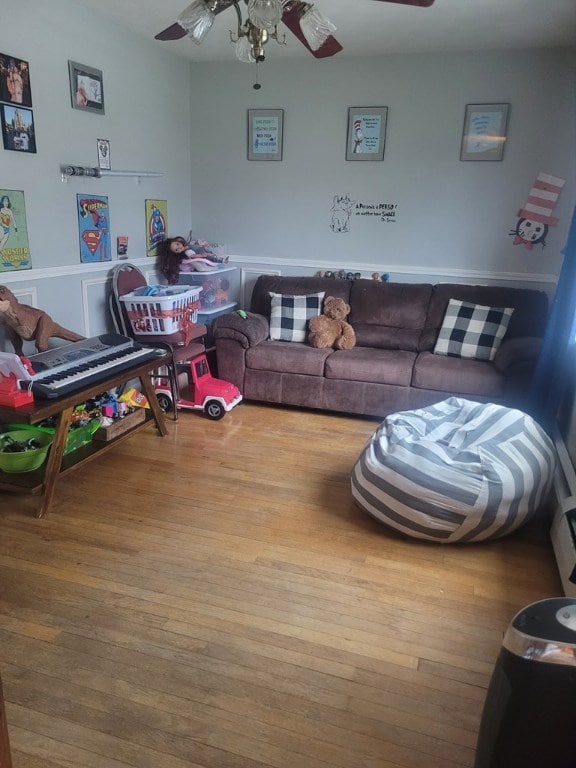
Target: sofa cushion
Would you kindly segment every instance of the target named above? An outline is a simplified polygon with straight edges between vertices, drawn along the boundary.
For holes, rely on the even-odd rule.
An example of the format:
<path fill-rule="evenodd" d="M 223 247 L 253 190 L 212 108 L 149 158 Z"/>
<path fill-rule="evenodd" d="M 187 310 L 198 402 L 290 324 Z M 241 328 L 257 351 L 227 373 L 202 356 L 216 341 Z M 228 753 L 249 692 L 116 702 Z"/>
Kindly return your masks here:
<path fill-rule="evenodd" d="M 492 286 L 453 284 L 445 283 L 434 286 L 424 330 L 421 337 L 419 350 L 433 350 L 450 298 L 486 306 L 503 307 L 511 307 L 515 310 L 509 324 L 505 339 L 529 336 L 543 337 L 546 326 L 548 310 L 548 298 L 544 292 L 538 290 Z"/>
<path fill-rule="evenodd" d="M 352 287 L 350 299 L 351 310 L 348 320 L 354 328 L 357 340 L 357 346 L 414 351 L 418 351 L 421 332 L 425 325 L 430 300 L 432 293 L 432 284 L 411 284 L 389 283 L 372 280 L 355 280 Z"/>
<path fill-rule="evenodd" d="M 303 295 L 288 295 L 271 292 L 270 336 L 271 340 L 277 340 L 293 342 L 305 342 L 308 329 L 308 321 L 313 317 L 320 315 L 325 292 Z"/>
<path fill-rule="evenodd" d="M 503 397 L 505 388 L 505 377 L 497 371 L 492 363 L 470 359 L 449 357 L 436 355 L 430 352 L 421 352 L 416 359 L 413 370 L 412 387 L 429 390 L 490 398 Z"/>
<path fill-rule="evenodd" d="M 363 347 L 356 347 L 350 350 L 343 350 L 335 351 L 327 358 L 325 366 L 325 375 L 327 379 L 335 379 L 402 386 L 410 386 L 416 353 L 405 351 L 374 349 Z"/>
<path fill-rule="evenodd" d="M 321 292 L 344 299 L 346 303 L 350 303 L 350 290 L 352 281 L 346 280 L 315 277 L 299 277 L 272 275 L 260 275 L 255 284 L 252 293 L 250 305 L 250 312 L 262 315 L 268 319 L 270 318 L 271 304 L 270 292 L 275 293 L 297 295 L 303 295 Z"/>
<path fill-rule="evenodd" d="M 434 350 L 435 354 L 492 361 L 493 360 L 505 334 L 514 308 L 491 307 L 450 299 Z"/>
<path fill-rule="evenodd" d="M 326 358 L 333 353 L 333 349 L 315 349 L 306 344 L 275 341 L 266 341 L 246 350 L 246 368 L 290 374 L 299 374 L 323 377 Z"/>

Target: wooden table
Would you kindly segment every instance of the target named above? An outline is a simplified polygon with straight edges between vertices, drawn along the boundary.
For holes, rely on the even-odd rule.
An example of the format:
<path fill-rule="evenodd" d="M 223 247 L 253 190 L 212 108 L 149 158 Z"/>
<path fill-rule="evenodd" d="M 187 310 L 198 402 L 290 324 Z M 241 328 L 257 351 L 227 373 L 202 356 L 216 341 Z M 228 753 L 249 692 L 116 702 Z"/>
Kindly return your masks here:
<path fill-rule="evenodd" d="M 32 403 L 16 408 L 0 406 L 0 424 L 20 423 L 36 424 L 50 417 L 56 417 L 57 422 L 55 435 L 45 464 L 36 471 L 15 474 L 0 472 L 0 490 L 42 493 L 42 501 L 35 517 L 43 517 L 47 512 L 53 497 L 58 477 L 80 467 L 97 457 L 100 453 L 113 447 L 120 441 L 143 429 L 150 421 L 154 421 L 161 436 L 165 436 L 167 432 L 163 413 L 158 404 L 150 374 L 154 370 L 171 362 L 171 355 L 167 353 L 106 377 L 71 394 L 53 399 L 37 399 Z M 69 428 L 71 424 L 74 408 L 101 393 L 133 380 L 139 380 L 142 392 L 147 396 L 150 407 L 147 418 L 108 442 L 92 442 L 64 456 L 64 451 Z"/>
<path fill-rule="evenodd" d="M 12 764 L 11 759 L 9 740 L 5 712 L 5 708 L 2 689 L 2 683 L 0 678 L 0 768 L 11 768 Z"/>

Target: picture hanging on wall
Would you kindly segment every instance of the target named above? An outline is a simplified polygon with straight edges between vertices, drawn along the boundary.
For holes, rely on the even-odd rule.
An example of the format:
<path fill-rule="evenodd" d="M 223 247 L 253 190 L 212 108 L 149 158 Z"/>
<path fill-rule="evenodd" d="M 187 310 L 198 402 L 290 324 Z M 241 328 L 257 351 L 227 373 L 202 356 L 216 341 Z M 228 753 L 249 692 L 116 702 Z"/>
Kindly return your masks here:
<path fill-rule="evenodd" d="M 159 243 L 167 237 L 167 200 L 147 199 L 145 201 L 146 229 L 146 254 L 150 257 L 156 257 Z"/>
<path fill-rule="evenodd" d="M 388 107 L 350 107 L 348 111 L 348 122 L 346 156 L 346 160 L 359 161 L 382 161 L 384 156 L 387 115 Z"/>
<path fill-rule="evenodd" d="M 73 61 L 68 61 L 69 71 L 71 106 L 76 109 L 105 115 L 104 102 L 103 77 L 102 71 Z"/>
<path fill-rule="evenodd" d="M 248 109 L 248 160 L 258 160 L 281 161 L 283 150 L 283 121 L 284 109 Z"/>
<path fill-rule="evenodd" d="M 29 70 L 29 66 L 28 62 L 7 54 L 0 53 L 0 101 L 28 107 L 32 107 L 32 102 Z"/>
<path fill-rule="evenodd" d="M 111 261 L 110 226 L 108 196 L 86 195 L 77 194 L 77 208 L 79 232 L 80 259 L 81 263 L 90 263 Z"/>
<path fill-rule="evenodd" d="M 0 272 L 23 270 L 31 268 L 31 263 L 28 239 L 24 192 L 19 190 L 12 190 L 0 189 Z"/>
<path fill-rule="evenodd" d="M 0 107 L 0 116 L 2 127 L 2 132 L 4 149 L 27 153 L 36 153 L 36 142 L 33 115 L 32 110 L 21 107 L 16 107 L 3 103 Z"/>
<path fill-rule="evenodd" d="M 502 161 L 506 139 L 509 104 L 466 104 L 460 157 L 460 161 Z"/>
<path fill-rule="evenodd" d="M 105 139 L 97 139 L 98 166 L 100 170 L 111 170 L 110 148 L 110 144 L 109 140 Z"/>

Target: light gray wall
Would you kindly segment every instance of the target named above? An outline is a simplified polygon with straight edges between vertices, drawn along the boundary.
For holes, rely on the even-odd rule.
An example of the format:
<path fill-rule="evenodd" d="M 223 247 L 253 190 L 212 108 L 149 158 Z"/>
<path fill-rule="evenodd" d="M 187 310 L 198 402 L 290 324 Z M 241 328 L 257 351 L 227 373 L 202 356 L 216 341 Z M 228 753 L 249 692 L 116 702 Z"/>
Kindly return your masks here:
<path fill-rule="evenodd" d="M 192 125 L 192 215 L 195 228 L 207 237 L 225 242 L 232 254 L 287 261 L 302 259 L 352 268 L 371 262 L 394 274 L 408 267 L 414 273 L 441 277 L 467 270 L 531 277 L 557 275 L 575 196 L 574 49 L 393 56 L 374 58 L 274 62 L 274 43 L 261 70 L 262 90 L 252 90 L 253 72 L 239 64 L 195 65 L 192 71 L 193 120 Z M 568 180 L 555 211 L 561 223 L 550 230 L 546 249 L 514 246 L 509 235 L 532 184 L 540 170 Z M 459 154 L 466 103 L 510 103 L 508 139 L 502 162 L 460 162 Z M 384 162 L 346 162 L 347 108 L 351 106 L 387 106 L 389 111 Z M 285 109 L 283 162 L 249 162 L 246 156 L 247 108 L 281 108 Z M 347 194 L 355 201 L 397 203 L 397 223 L 383 223 L 374 217 L 351 217 L 350 233 L 333 233 L 329 226 L 333 196 Z"/>
<path fill-rule="evenodd" d="M 170 48 L 121 29 L 99 15 L 97 2 L 90 13 L 70 0 L 23 0 L 1 6 L 0 51 L 29 61 L 38 154 L 0 150 L 0 188 L 24 190 L 33 270 L 0 275 L 22 300 L 46 309 L 62 324 L 91 336 L 104 330 L 109 322 L 105 309 L 106 283 L 112 264 L 80 265 L 75 204 L 77 192 L 109 196 L 112 243 L 120 233 L 130 237 L 129 257 L 154 278 L 152 260 L 145 257 L 144 199 L 167 199 L 170 234 L 186 234 L 191 227 L 197 236 L 225 243 L 234 263 L 241 267 L 245 294 L 259 272 L 311 273 L 320 267 L 389 272 L 394 279 L 525 283 L 552 291 L 575 197 L 574 50 L 546 50 L 322 60 L 274 61 L 274 43 L 260 74 L 262 90 L 252 89 L 256 68 L 235 62 L 232 49 L 229 63 L 194 65 L 170 53 Z M 461 163 L 458 157 L 466 102 L 510 102 L 509 136 L 503 163 Z M 561 223 L 550 231 L 546 250 L 514 247 L 508 234 L 539 170 L 568 179 L 556 210 Z M 348 106 L 389 106 L 385 161 L 359 164 L 344 160 Z M 281 163 L 247 161 L 247 108 L 284 108 L 285 112 L 284 159 Z M 95 115 L 71 109 L 67 63 L 69 59 L 103 70 L 106 115 Z M 161 171 L 162 178 L 137 180 L 122 178 L 61 182 L 60 164 L 96 165 L 96 138 L 110 139 L 112 168 Z M 397 203 L 397 222 L 387 224 L 370 217 L 352 217 L 350 233 L 336 234 L 329 229 L 333 195 L 347 195 L 358 202 Z"/>

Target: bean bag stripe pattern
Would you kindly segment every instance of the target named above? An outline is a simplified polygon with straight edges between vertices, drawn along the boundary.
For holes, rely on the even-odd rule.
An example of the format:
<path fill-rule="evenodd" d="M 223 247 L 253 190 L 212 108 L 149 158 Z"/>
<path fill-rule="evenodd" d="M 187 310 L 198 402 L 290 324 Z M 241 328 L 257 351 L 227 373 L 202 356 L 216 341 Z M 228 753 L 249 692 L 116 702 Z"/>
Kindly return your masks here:
<path fill-rule="evenodd" d="M 361 508 L 381 522 L 409 536 L 441 543 L 474 542 L 504 536 L 528 521 L 545 500 L 549 492 L 556 464 L 555 447 L 549 437 L 531 417 L 521 411 L 493 404 L 478 403 L 458 398 L 450 398 L 440 403 L 420 410 L 401 412 L 388 416 L 377 429 L 355 464 L 351 479 L 352 496 Z"/>

